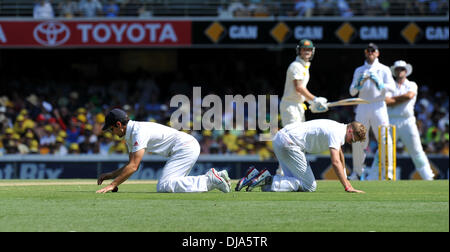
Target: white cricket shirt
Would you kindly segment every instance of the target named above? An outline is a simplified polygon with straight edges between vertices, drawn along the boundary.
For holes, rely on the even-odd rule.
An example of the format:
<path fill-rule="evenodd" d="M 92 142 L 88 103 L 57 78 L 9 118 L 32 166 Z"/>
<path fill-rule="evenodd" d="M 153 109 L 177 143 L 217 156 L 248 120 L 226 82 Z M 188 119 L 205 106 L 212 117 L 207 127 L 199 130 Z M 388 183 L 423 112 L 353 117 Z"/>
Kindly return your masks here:
<path fill-rule="evenodd" d="M 146 151 L 165 156 L 170 156 L 175 146 L 185 143 L 187 141 L 192 141 L 194 138 L 190 135 L 167 126 L 151 122 L 139 122 L 130 120 L 127 125 L 125 138 L 129 153 L 133 153 L 146 147 Z"/>
<path fill-rule="evenodd" d="M 291 63 L 287 70 L 285 84 L 284 92 L 282 100 L 302 103 L 305 101 L 305 97 L 297 93 L 294 84 L 294 80 L 302 80 L 304 88 L 306 87 L 309 81 L 310 77 L 309 69 L 310 65 L 310 62 L 304 62 L 298 55 L 295 60 Z"/>
<path fill-rule="evenodd" d="M 411 91 L 415 93 L 416 95 L 411 99 L 405 102 L 399 104 L 395 106 L 388 106 L 388 111 L 389 117 L 404 117 L 406 118 L 414 116 L 414 108 L 416 101 L 418 87 L 416 83 L 408 80 L 406 79 L 404 83 L 400 85 L 396 82 L 396 87 L 394 91 L 391 91 L 386 94 L 387 97 L 393 97 L 403 95 Z"/>
<path fill-rule="evenodd" d="M 296 144 L 303 148 L 306 153 L 320 153 L 326 151 L 330 148 L 338 150 L 345 144 L 345 138 L 347 126 L 346 124 L 339 123 L 335 121 L 327 119 L 320 119 L 316 120 L 313 120 L 300 123 L 293 123 L 286 126 L 282 129 L 280 131 L 286 134 Z"/>

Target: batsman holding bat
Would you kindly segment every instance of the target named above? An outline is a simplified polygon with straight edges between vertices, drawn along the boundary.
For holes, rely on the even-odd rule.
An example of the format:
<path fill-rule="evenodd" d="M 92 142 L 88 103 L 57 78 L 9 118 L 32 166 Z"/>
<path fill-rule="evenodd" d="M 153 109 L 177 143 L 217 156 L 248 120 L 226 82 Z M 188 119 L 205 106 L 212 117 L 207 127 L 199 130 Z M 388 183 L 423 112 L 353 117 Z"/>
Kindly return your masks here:
<path fill-rule="evenodd" d="M 392 75 L 396 78 L 396 87 L 394 91 L 387 93 L 386 102 L 388 106 L 388 111 L 390 123 L 396 126 L 398 132 L 396 135 L 405 145 L 407 150 L 411 157 L 417 171 L 424 180 L 433 180 L 434 176 L 433 172 L 431 169 L 429 161 L 422 147 L 420 136 L 416 123 L 416 119 L 414 115 L 414 107 L 416 100 L 418 87 L 416 83 L 407 79 L 407 77 L 411 74 L 413 69 L 411 65 L 402 60 L 397 60 L 391 68 Z"/>
<path fill-rule="evenodd" d="M 315 48 L 313 42 L 307 39 L 302 39 L 298 44 L 296 48 L 296 59 L 289 66 L 287 70 L 284 91 L 280 104 L 280 110 L 282 125 L 283 127 L 289 124 L 299 122 L 305 122 L 305 114 L 306 106 L 303 102 L 307 101 L 310 105 L 310 110 L 314 113 L 319 113 L 328 111 L 327 103 L 327 99 L 323 97 L 317 97 L 310 93 L 307 87 L 310 77 L 309 68 L 315 52 Z M 284 171 L 280 168 L 276 171 L 282 175 Z"/>
<path fill-rule="evenodd" d="M 200 146 L 196 139 L 188 134 L 160 124 L 151 122 L 141 122 L 129 120 L 128 116 L 125 111 L 116 108 L 112 110 L 107 114 L 103 130 L 111 130 L 114 134 L 125 138 L 129 153 L 129 162 L 124 166 L 110 173 L 103 173 L 99 177 L 97 182 L 99 186 L 105 180 L 110 179 L 114 179 L 111 184 L 97 191 L 97 193 L 105 193 L 111 191 L 117 191 L 117 187 L 129 178 L 139 167 L 141 161 L 146 151 L 165 156 L 169 158 L 162 171 L 162 175 L 158 182 L 157 187 L 157 192 L 206 192 L 214 189 L 218 189 L 226 193 L 230 192 L 231 183 L 226 170 L 218 172 L 212 167 L 205 175 L 197 176 L 187 176 L 198 158 L 200 151 Z"/>
<path fill-rule="evenodd" d="M 359 67 L 354 71 L 353 80 L 350 86 L 349 91 L 351 96 L 357 96 L 370 102 L 369 104 L 359 104 L 356 108 L 355 120 L 362 123 L 366 127 L 367 131 L 365 141 L 352 144 L 353 167 L 353 171 L 349 179 L 356 180 L 360 179 L 364 171 L 364 164 L 366 155 L 365 152 L 369 142 L 369 133 L 370 127 L 377 138 L 378 136 L 377 131 L 379 125 L 389 125 L 389 119 L 385 99 L 387 90 L 394 90 L 395 83 L 392 77 L 390 68 L 380 63 L 378 59 L 380 53 L 377 45 L 371 43 L 364 49 L 365 57 L 364 65 Z M 386 138 L 383 133 L 382 139 L 388 139 L 389 150 L 393 150 L 392 149 L 392 140 L 389 134 Z M 389 154 L 389 161 L 390 178 L 392 175 L 392 151 Z M 378 149 L 372 167 L 373 170 L 378 162 Z"/>
<path fill-rule="evenodd" d="M 307 39 L 303 39 L 298 44 L 296 48 L 296 53 L 297 55 L 296 60 L 291 63 L 287 70 L 284 91 L 280 104 L 280 109 L 282 124 L 284 126 L 296 122 L 305 122 L 305 114 L 304 102 L 306 101 L 311 105 L 310 108 L 313 113 L 320 113 L 328 111 L 327 103 L 327 99 L 323 97 L 317 97 L 310 93 L 307 87 L 310 78 L 309 69 L 315 52 L 315 48 L 312 41 Z"/>

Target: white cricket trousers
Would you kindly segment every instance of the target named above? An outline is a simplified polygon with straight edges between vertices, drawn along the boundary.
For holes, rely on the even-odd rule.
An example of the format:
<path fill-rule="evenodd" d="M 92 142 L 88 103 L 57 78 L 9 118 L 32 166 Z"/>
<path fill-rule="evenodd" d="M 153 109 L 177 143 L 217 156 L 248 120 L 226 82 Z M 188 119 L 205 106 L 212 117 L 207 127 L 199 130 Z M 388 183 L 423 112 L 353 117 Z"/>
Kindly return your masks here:
<path fill-rule="evenodd" d="M 297 122 L 304 122 L 305 120 L 305 113 L 301 103 L 281 100 L 280 105 L 280 111 L 282 123 L 283 127 L 289 124 Z"/>
<path fill-rule="evenodd" d="M 285 176 L 275 175 L 272 182 L 271 191 L 280 192 L 293 191 L 316 192 L 317 184 L 314 175 L 303 151 L 301 147 L 289 140 L 289 136 L 282 131 L 279 131 L 273 139 L 273 148 Z"/>
<path fill-rule="evenodd" d="M 365 150 L 368 146 L 369 142 L 369 130 L 373 130 L 372 131 L 378 143 L 378 125 L 389 125 L 389 119 L 386 105 L 380 102 L 370 104 L 359 104 L 356 110 L 355 120 L 363 124 L 367 130 L 366 135 L 366 141 L 360 142 L 352 143 L 353 171 L 357 173 L 360 177 L 364 171 L 364 167 L 366 155 Z M 388 167 L 389 171 L 389 175 L 391 178 L 393 169 L 392 154 L 392 138 L 389 130 L 387 138 L 388 139 L 389 161 Z M 372 168 L 378 165 L 378 147 L 375 154 L 374 153 L 375 158 L 372 164 Z M 385 145 L 385 130 L 382 130 L 381 133 L 383 149 Z M 383 159 L 384 161 L 384 155 L 382 155 Z"/>
<path fill-rule="evenodd" d="M 194 176 L 187 176 L 196 162 L 200 153 L 200 146 L 196 139 L 192 137 L 192 139 L 185 141 L 174 147 L 173 152 L 163 168 L 162 173 L 157 185 L 157 192 L 181 193 L 184 192 L 204 192 L 208 191 L 208 179 L 206 175 Z"/>

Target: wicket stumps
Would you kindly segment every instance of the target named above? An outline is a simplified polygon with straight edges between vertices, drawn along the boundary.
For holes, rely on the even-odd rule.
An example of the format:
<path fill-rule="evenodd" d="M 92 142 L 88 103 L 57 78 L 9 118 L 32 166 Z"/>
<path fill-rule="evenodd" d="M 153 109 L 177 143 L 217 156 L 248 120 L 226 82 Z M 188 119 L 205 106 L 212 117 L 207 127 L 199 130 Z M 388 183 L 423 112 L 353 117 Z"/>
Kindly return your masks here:
<path fill-rule="evenodd" d="M 382 140 L 384 139 L 385 159 L 384 161 L 385 179 L 388 180 L 389 154 L 388 141 L 389 133 L 389 129 L 392 129 L 392 158 L 393 176 L 392 180 L 396 182 L 396 126 L 394 125 L 382 125 L 378 126 L 378 165 L 379 171 L 378 175 L 379 180 L 382 180 L 382 154 L 383 142 Z M 382 133 L 384 129 L 384 137 L 383 137 Z"/>

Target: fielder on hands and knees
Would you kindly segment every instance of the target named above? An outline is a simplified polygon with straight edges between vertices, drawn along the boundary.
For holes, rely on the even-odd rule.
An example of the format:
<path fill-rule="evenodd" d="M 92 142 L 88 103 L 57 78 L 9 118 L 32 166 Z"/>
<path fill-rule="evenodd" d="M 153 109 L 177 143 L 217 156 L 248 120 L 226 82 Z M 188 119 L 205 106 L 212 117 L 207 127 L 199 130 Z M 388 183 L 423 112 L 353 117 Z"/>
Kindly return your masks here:
<path fill-rule="evenodd" d="M 385 100 L 387 104 L 390 123 L 396 126 L 397 130 L 396 137 L 402 141 L 411 157 L 417 171 L 424 180 L 433 180 L 434 175 L 427 157 L 422 146 L 419 132 L 416 123 L 416 119 L 414 115 L 414 107 L 416 100 L 418 88 L 416 83 L 407 79 L 407 77 L 411 74 L 413 69 L 411 65 L 402 60 L 397 60 L 391 68 L 391 71 L 396 80 L 396 86 L 394 91 L 388 92 Z"/>
<path fill-rule="evenodd" d="M 116 108 L 107 113 L 103 130 L 109 130 L 120 137 L 125 137 L 126 142 L 129 153 L 129 162 L 124 166 L 116 170 L 109 173 L 103 173 L 99 177 L 97 182 L 99 186 L 105 180 L 114 179 L 111 184 L 97 191 L 97 193 L 105 193 L 111 191 L 117 191 L 119 185 L 128 179 L 132 174 L 138 170 L 141 161 L 146 151 L 165 156 L 169 158 L 162 170 L 162 174 L 157 184 L 157 192 L 206 192 L 217 188 L 223 192 L 230 192 L 231 183 L 226 170 L 218 172 L 212 167 L 205 175 L 195 176 L 188 176 L 200 153 L 200 146 L 196 139 L 188 134 L 160 124 L 151 122 L 142 122 L 129 120 L 128 116 L 125 111 Z"/>
<path fill-rule="evenodd" d="M 353 167 L 353 171 L 349 178 L 352 180 L 359 180 L 364 172 L 364 165 L 366 156 L 365 151 L 369 142 L 369 133 L 370 127 L 377 138 L 378 125 L 389 125 L 389 119 L 385 99 L 387 91 L 395 89 L 395 83 L 392 77 L 390 68 L 380 63 L 378 59 L 380 53 L 377 45 L 370 43 L 365 50 L 365 63 L 354 71 L 353 79 L 349 89 L 350 95 L 357 96 L 370 102 L 369 104 L 359 104 L 356 108 L 355 120 L 362 123 L 367 129 L 365 141 L 352 144 Z M 389 133 L 387 137 L 390 152 L 389 155 L 389 174 L 392 178 L 392 139 Z M 372 171 L 378 163 L 378 148 L 372 166 Z M 384 131 L 382 134 L 384 140 L 386 139 Z"/>
<path fill-rule="evenodd" d="M 307 39 L 304 39 L 299 41 L 296 47 L 296 59 L 289 66 L 286 73 L 286 77 L 283 95 L 280 104 L 280 109 L 282 124 L 283 127 L 291 123 L 300 122 L 305 122 L 305 111 L 307 107 L 304 103 L 306 100 L 310 105 L 311 112 L 316 113 L 320 113 L 328 111 L 327 103 L 327 99 L 323 97 L 317 97 L 310 93 L 307 87 L 310 77 L 309 68 L 315 53 L 315 47 L 312 41 Z"/>
<path fill-rule="evenodd" d="M 353 188 L 346 175 L 344 155 L 341 146 L 347 143 L 349 144 L 366 140 L 366 129 L 364 125 L 355 121 L 349 124 L 344 124 L 328 119 L 318 119 L 300 123 L 293 123 L 286 126 L 277 133 L 273 140 L 273 148 L 277 158 L 284 172 L 284 176 L 277 175 L 273 176 L 265 169 L 258 173 L 254 167 L 250 167 L 246 174 L 246 176 L 239 181 L 236 187 L 237 192 L 247 185 L 247 191 L 250 191 L 257 186 L 261 186 L 261 191 L 283 192 L 290 191 L 313 192 L 317 190 L 317 184 L 310 166 L 306 158 L 306 153 L 319 153 L 329 150 L 330 154 L 331 163 L 338 178 L 346 192 L 364 193 L 363 191 Z"/>

